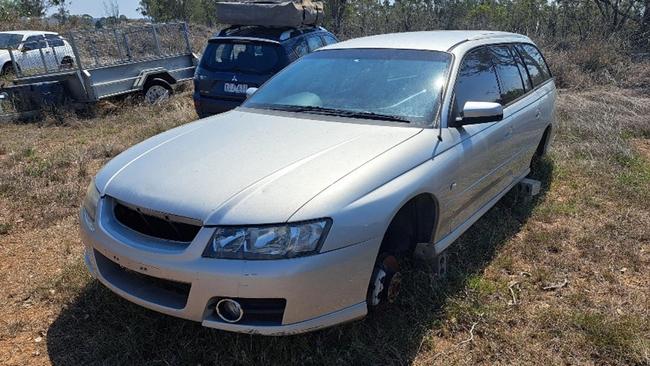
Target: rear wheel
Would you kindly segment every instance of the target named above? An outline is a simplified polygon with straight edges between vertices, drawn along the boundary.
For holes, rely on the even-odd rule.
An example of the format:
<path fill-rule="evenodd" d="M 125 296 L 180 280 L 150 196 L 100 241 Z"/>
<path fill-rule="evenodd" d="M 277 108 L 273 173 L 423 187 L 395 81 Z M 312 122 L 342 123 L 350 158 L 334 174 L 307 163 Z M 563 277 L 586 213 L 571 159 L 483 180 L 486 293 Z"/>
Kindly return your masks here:
<path fill-rule="evenodd" d="M 13 76 L 15 73 L 15 71 L 11 62 L 6 62 L 8 63 L 5 63 L 0 71 L 0 76 L 6 77 Z"/>
<path fill-rule="evenodd" d="M 165 101 L 170 97 L 173 92 L 172 87 L 165 81 L 161 79 L 155 79 L 146 83 L 143 90 L 145 102 L 148 104 L 159 104 Z"/>
<path fill-rule="evenodd" d="M 74 62 L 72 58 L 68 56 L 66 56 L 62 59 L 61 64 L 61 69 L 69 69 L 73 68 L 74 64 Z"/>

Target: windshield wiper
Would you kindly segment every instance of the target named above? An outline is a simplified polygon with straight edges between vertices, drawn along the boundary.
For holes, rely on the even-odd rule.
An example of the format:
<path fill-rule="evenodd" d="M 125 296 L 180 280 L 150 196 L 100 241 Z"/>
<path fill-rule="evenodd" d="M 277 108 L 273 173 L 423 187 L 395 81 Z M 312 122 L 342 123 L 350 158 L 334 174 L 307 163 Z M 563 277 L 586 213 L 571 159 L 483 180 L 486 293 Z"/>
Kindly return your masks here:
<path fill-rule="evenodd" d="M 295 112 L 299 112 L 319 114 L 365 119 L 380 120 L 407 123 L 411 123 L 408 119 L 399 116 L 365 111 L 355 111 L 315 106 L 280 105 L 269 106 L 269 109 Z"/>

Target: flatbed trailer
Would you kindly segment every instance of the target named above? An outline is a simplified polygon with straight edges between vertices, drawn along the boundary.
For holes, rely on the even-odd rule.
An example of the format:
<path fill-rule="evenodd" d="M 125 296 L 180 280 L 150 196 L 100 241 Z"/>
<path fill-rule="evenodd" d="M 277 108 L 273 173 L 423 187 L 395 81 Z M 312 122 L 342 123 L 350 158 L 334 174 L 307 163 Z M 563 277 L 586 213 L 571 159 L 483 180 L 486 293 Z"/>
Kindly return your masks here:
<path fill-rule="evenodd" d="M 169 23 L 165 24 L 151 24 L 112 29 L 102 29 L 70 32 L 66 37 L 74 59 L 72 63 L 53 67 L 42 58 L 42 63 L 38 64 L 38 58 L 32 59 L 32 64 L 20 68 L 18 62 L 13 62 L 15 77 L 11 86 L 0 87 L 0 121 L 27 118 L 45 107 L 58 104 L 77 106 L 82 106 L 108 98 L 135 93 L 143 93 L 147 102 L 156 103 L 171 94 L 176 86 L 193 78 L 198 59 L 192 52 L 186 23 Z M 64 94 L 59 98 L 45 98 L 42 93 L 60 92 Z M 20 57 L 20 51 L 9 50 L 13 61 Z M 20 64 L 25 66 L 25 61 L 21 60 Z"/>

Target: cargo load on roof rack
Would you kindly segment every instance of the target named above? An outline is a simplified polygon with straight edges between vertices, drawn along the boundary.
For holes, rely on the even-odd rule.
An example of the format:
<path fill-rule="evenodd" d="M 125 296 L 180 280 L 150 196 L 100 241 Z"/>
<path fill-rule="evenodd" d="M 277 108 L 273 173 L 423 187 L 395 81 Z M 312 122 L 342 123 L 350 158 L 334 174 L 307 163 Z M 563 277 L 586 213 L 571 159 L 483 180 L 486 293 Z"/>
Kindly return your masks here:
<path fill-rule="evenodd" d="M 283 1 L 253 1 L 231 2 L 218 2 L 216 7 L 217 15 L 217 21 L 222 24 L 239 25 L 253 25 L 271 27 L 297 27 L 305 25 L 319 25 L 323 19 L 323 2 L 312 0 L 293 0 Z"/>

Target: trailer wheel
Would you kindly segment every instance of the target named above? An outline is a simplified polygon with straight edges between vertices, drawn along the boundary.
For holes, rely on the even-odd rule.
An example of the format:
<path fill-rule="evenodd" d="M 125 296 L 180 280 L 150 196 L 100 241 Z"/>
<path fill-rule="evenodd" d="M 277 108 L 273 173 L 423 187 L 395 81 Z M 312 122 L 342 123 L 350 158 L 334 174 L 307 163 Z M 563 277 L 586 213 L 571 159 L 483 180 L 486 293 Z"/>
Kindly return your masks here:
<path fill-rule="evenodd" d="M 159 104 L 165 101 L 170 97 L 173 92 L 172 87 L 165 81 L 161 79 L 154 79 L 147 82 L 144 87 L 143 90 L 145 102 L 148 104 Z"/>

